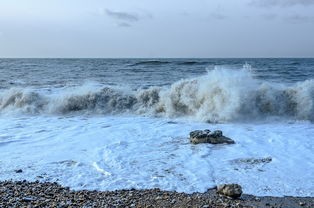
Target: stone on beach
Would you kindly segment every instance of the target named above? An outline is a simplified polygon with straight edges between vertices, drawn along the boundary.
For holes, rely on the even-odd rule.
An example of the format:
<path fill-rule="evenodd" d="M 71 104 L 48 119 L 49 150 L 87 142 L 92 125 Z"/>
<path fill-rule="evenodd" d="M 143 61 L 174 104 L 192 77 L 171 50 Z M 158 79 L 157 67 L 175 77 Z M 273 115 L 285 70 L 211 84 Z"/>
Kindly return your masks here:
<path fill-rule="evenodd" d="M 217 193 L 223 195 L 233 198 L 237 198 L 241 196 L 242 192 L 242 187 L 240 185 L 236 184 L 222 184 L 217 187 Z"/>
<path fill-rule="evenodd" d="M 190 141 L 194 144 L 204 143 L 219 144 L 224 144 L 222 143 L 230 144 L 234 144 L 235 142 L 231 139 L 223 135 L 222 131 L 218 130 L 211 132 L 210 130 L 206 129 L 204 130 L 197 130 L 190 132 Z"/>
<path fill-rule="evenodd" d="M 22 169 L 19 169 L 15 170 L 15 173 L 22 173 L 24 171 Z"/>
<path fill-rule="evenodd" d="M 187 194 L 182 192 L 168 191 L 163 191 L 159 189 L 150 189 L 138 190 L 134 189 L 110 191 L 81 190 L 75 191 L 67 187 L 62 187 L 56 183 L 45 182 L 41 183 L 39 181 L 29 182 L 25 181 L 0 181 L 0 207 L 88 207 L 175 207 L 201 207 L 205 208 L 212 207 L 226 208 L 235 207 L 239 208 L 260 207 L 272 207 L 277 208 L 288 207 L 299 208 L 308 207 L 306 208 L 314 207 L 314 202 L 313 197 L 258 197 L 258 201 L 256 196 L 243 194 L 243 198 L 233 198 L 217 193 L 217 189 L 209 189 L 204 193 L 197 193 Z"/>

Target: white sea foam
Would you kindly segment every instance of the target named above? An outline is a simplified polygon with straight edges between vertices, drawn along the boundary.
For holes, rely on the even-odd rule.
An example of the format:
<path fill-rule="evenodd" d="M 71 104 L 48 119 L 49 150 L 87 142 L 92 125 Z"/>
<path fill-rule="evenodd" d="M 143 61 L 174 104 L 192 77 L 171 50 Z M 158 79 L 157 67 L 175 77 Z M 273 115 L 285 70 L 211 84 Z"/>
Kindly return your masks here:
<path fill-rule="evenodd" d="M 245 193 L 260 195 L 275 195 L 314 196 L 314 160 L 314 139 L 314 125 L 308 122 L 243 124 L 213 124 L 197 123 L 179 119 L 173 120 L 157 118 L 122 116 L 71 116 L 67 117 L 47 116 L 9 116 L 0 118 L 0 179 L 55 181 L 75 189 L 86 189 L 109 190 L 132 188 L 160 188 L 164 190 L 173 190 L 190 193 L 195 192 L 203 192 L 217 184 L 226 183 L 240 183 Z M 190 131 L 205 128 L 222 130 L 226 136 L 232 137 L 237 143 L 233 145 L 215 145 L 205 144 L 193 145 L 189 143 L 188 136 Z M 259 159 L 272 157 L 270 162 L 258 162 Z M 22 169 L 23 173 L 14 173 L 15 169 Z"/>
<path fill-rule="evenodd" d="M 0 114 L 10 113 L 45 114 L 71 114 L 76 113 L 80 114 L 84 113 L 91 114 L 125 114 L 125 113 L 173 118 L 180 117 L 188 117 L 195 121 L 222 122 L 226 122 L 263 119 L 275 116 L 283 119 L 314 120 L 314 80 L 309 80 L 291 85 L 280 83 L 263 82 L 253 78 L 251 70 L 244 69 L 240 70 L 217 69 L 209 71 L 206 75 L 190 79 L 181 80 L 173 84 L 169 87 L 152 87 L 148 89 L 140 89 L 133 91 L 129 89 L 105 86 L 105 87 L 86 85 L 74 88 L 64 88 L 63 90 L 49 89 L 53 91 L 45 91 L 38 89 L 22 89 L 14 88 L 0 92 Z"/>

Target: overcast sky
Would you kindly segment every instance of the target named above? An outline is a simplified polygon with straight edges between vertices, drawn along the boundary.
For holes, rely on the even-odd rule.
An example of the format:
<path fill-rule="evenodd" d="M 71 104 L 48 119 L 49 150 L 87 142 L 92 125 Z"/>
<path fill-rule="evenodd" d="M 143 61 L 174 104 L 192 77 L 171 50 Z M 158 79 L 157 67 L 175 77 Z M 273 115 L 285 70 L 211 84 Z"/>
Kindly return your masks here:
<path fill-rule="evenodd" d="M 111 57 L 115 58 L 124 57 L 197 57 L 205 58 L 228 57 L 314 57 L 314 0 L 156 0 L 83 0 L 0 0 L 0 57 Z"/>

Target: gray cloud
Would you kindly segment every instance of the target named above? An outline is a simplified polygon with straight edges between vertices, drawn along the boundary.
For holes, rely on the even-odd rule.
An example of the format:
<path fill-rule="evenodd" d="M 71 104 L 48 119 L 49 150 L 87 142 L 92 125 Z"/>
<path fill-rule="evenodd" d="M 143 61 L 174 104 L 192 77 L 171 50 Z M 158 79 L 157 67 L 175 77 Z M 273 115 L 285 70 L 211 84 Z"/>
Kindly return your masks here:
<path fill-rule="evenodd" d="M 277 18 L 277 14 L 269 13 L 270 14 L 265 14 L 261 15 L 262 18 L 266 20 L 275 20 Z"/>
<path fill-rule="evenodd" d="M 122 12 L 112 11 L 108 9 L 105 10 L 105 11 L 107 15 L 115 19 L 128 22 L 135 22 L 139 21 L 139 18 L 137 14 L 128 13 L 126 12 Z"/>
<path fill-rule="evenodd" d="M 314 0 L 252 0 L 249 4 L 253 6 L 262 7 L 289 7 L 298 5 L 307 6 L 314 5 Z"/>
<path fill-rule="evenodd" d="M 122 22 L 117 24 L 119 27 L 131 27 L 131 25 L 130 24 L 125 22 Z"/>
<path fill-rule="evenodd" d="M 228 17 L 220 13 L 214 12 L 215 13 L 211 13 L 210 16 L 211 19 L 220 20 L 226 19 Z"/>
<path fill-rule="evenodd" d="M 284 20 L 290 23 L 296 24 L 305 23 L 314 23 L 314 17 L 312 16 L 296 15 L 292 15 L 285 17 Z"/>

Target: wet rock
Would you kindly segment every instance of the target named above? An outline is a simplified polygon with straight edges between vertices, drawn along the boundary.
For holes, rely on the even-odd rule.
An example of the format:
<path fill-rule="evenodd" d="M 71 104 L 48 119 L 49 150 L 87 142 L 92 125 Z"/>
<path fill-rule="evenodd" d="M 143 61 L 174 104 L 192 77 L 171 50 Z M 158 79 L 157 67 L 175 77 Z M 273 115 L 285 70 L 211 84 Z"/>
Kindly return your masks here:
<path fill-rule="evenodd" d="M 231 139 L 223 135 L 222 131 L 218 130 L 211 132 L 210 130 L 206 129 L 204 130 L 197 130 L 190 132 L 190 139 L 191 143 L 196 144 L 202 143 L 221 144 L 225 143 L 228 144 L 234 144 L 235 142 Z"/>
<path fill-rule="evenodd" d="M 272 161 L 272 158 L 270 157 L 267 157 L 263 158 L 241 158 L 233 160 L 230 161 L 231 164 L 237 166 L 233 169 L 237 170 L 242 169 L 240 170 L 256 169 L 257 171 L 264 172 L 265 170 L 263 169 L 265 165 L 266 165 Z"/>
<path fill-rule="evenodd" d="M 249 164 L 254 165 L 264 163 L 269 163 L 273 160 L 272 159 L 271 157 L 268 157 L 264 158 L 248 158 L 240 159 L 236 160 L 236 162 Z"/>
<path fill-rule="evenodd" d="M 240 185 L 236 184 L 225 184 L 217 186 L 217 193 L 219 194 L 233 198 L 237 198 L 241 196 L 242 192 L 242 187 Z"/>
<path fill-rule="evenodd" d="M 24 171 L 22 169 L 19 169 L 15 170 L 15 173 L 22 173 Z"/>

